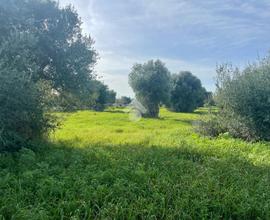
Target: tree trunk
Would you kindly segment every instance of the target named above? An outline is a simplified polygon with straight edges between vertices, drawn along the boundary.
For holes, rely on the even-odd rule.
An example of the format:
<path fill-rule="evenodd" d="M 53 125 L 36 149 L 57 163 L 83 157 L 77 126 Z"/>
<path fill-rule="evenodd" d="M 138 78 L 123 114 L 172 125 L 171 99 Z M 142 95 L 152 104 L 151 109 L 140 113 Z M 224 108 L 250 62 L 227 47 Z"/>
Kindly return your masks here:
<path fill-rule="evenodd" d="M 159 114 L 159 105 L 153 104 L 148 106 L 146 114 L 145 113 L 144 117 L 154 118 L 158 118 Z"/>

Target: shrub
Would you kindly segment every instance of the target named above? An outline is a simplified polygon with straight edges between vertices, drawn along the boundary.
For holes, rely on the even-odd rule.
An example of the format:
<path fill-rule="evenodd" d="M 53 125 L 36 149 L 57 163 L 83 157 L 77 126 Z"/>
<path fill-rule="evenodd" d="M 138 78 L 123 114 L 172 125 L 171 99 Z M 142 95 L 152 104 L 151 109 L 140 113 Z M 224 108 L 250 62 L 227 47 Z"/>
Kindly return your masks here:
<path fill-rule="evenodd" d="M 219 124 L 222 124 L 223 130 L 225 130 L 234 137 L 242 138 L 246 140 L 270 140 L 270 61 L 269 57 L 255 64 L 250 65 L 241 71 L 237 68 L 233 68 L 229 65 L 222 65 L 217 70 L 217 89 L 215 99 L 220 110 L 217 119 Z M 218 134 L 219 130 L 217 129 L 214 133 Z"/>
<path fill-rule="evenodd" d="M 202 119 L 197 122 L 195 126 L 195 130 L 196 132 L 202 134 L 200 135 L 215 137 L 225 132 L 226 130 L 224 125 L 218 115 L 216 115 L 212 113 L 209 114 L 201 118 Z"/>
<path fill-rule="evenodd" d="M 0 101 L 1 105 L 0 112 L 0 151 L 15 151 L 22 147 L 29 141 L 40 137 L 47 133 L 48 130 L 53 127 L 52 119 L 47 115 L 45 113 L 44 95 L 40 88 L 39 83 L 35 84 L 29 77 L 28 75 L 13 69 L 0 69 Z"/>

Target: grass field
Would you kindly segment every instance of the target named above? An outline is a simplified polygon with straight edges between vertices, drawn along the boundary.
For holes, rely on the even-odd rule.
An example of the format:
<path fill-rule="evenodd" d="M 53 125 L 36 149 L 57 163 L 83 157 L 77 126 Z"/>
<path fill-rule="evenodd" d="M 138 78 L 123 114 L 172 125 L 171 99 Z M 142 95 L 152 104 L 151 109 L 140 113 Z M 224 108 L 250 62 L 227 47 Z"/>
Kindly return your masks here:
<path fill-rule="evenodd" d="M 74 113 L 59 113 L 62 119 L 62 126 L 50 136 L 50 144 L 40 144 L 40 149 L 35 151 L 25 148 L 15 155 L 0 154 L 0 219 L 156 219 L 270 219 L 270 143 L 248 143 L 238 140 L 225 137 L 214 139 L 200 137 L 193 132 L 192 124 L 201 116 L 199 112 L 191 114 L 177 113 L 172 113 L 162 109 L 160 119 L 143 119 L 137 122 L 130 122 L 126 112 L 120 109 L 101 113 L 86 111 Z"/>

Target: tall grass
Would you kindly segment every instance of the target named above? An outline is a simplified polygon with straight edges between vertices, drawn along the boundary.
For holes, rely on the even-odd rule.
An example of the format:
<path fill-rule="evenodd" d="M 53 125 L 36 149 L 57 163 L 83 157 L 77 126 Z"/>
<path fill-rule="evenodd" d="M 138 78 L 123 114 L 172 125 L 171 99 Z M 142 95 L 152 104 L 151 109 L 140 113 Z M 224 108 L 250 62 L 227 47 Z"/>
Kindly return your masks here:
<path fill-rule="evenodd" d="M 266 142 L 253 144 L 244 142 L 236 139 L 224 138 L 211 139 L 200 137 L 193 132 L 192 124 L 200 117 L 201 111 L 193 114 L 171 113 L 161 109 L 161 119 L 143 119 L 137 122 L 131 122 L 124 110 L 99 113 L 88 111 L 67 114 L 59 113 L 63 119 L 61 128 L 51 135 L 50 142 L 45 144 L 37 151 L 25 148 L 16 154 L 0 154 L 0 218 L 5 219 L 257 219 L 270 219 L 270 144 Z"/>

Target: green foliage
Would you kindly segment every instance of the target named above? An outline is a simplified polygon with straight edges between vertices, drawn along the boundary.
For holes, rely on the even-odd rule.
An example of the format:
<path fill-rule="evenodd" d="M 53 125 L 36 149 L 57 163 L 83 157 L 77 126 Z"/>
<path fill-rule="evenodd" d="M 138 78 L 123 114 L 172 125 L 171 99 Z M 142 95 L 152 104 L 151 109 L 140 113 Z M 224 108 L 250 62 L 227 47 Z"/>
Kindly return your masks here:
<path fill-rule="evenodd" d="M 201 137 L 193 133 L 191 124 L 200 118 L 200 114 L 174 113 L 161 109 L 160 116 L 162 120 L 150 119 L 143 119 L 137 122 L 130 122 L 126 113 L 118 110 L 112 113 L 84 111 L 73 113 L 59 113 L 64 119 L 62 128 L 52 135 L 49 146 L 43 145 L 36 152 L 25 148 L 15 154 L 0 154 L 0 218 L 7 219 L 141 219 L 269 219 L 270 188 L 269 181 L 270 156 L 269 143 L 250 143 L 226 137 L 212 139 Z"/>
<path fill-rule="evenodd" d="M 109 105 L 111 105 L 115 103 L 116 101 L 116 92 L 113 90 L 107 90 L 107 98 L 106 103 Z"/>
<path fill-rule="evenodd" d="M 123 106 L 130 104 L 132 100 L 131 98 L 126 96 L 122 96 L 121 98 L 117 99 L 116 100 L 116 104 L 121 105 L 125 105 Z"/>
<path fill-rule="evenodd" d="M 206 98 L 206 90 L 202 87 L 201 82 L 196 76 L 192 75 L 192 73 L 188 72 L 184 71 L 186 72 L 181 72 L 178 74 L 173 74 L 172 76 L 170 100 L 169 107 L 172 111 L 179 112 L 192 112 L 197 108 L 203 106 L 204 102 Z"/>
<path fill-rule="evenodd" d="M 52 117 L 45 113 L 48 111 L 51 88 L 51 86 L 48 81 L 40 80 L 36 80 L 35 75 L 37 72 L 39 67 L 35 61 L 35 57 L 32 53 L 36 45 L 37 39 L 34 35 L 27 32 L 23 32 L 13 31 L 7 39 L 2 39 L 0 46 L 0 101 L 1 105 L 0 114 L 0 151 L 15 151 L 17 150 L 32 140 L 43 137 L 50 129 L 54 127 Z"/>
<path fill-rule="evenodd" d="M 116 92 L 112 91 L 114 90 L 109 90 L 108 86 L 103 83 L 99 81 L 93 81 L 93 89 L 91 98 L 92 102 L 90 106 L 93 110 L 99 111 L 103 111 L 106 107 L 107 105 L 111 105 L 115 102 L 116 98 Z"/>
<path fill-rule="evenodd" d="M 92 46 L 93 42 L 90 36 L 82 36 L 81 21 L 76 12 L 72 7 L 60 8 L 56 2 L 48 0 L 44 1 L 40 0 L 9 0 L 11 1 L 0 1 L 0 57 L 1 79 L 0 83 L 1 111 L 0 125 L 1 137 L 1 150 L 14 150 L 21 147 L 28 141 L 40 137 L 48 131 L 52 125 L 49 118 L 45 113 L 52 109 L 70 110 L 90 108 L 91 103 L 93 103 L 92 97 L 95 75 L 93 72 L 93 67 L 96 62 L 96 53 Z M 106 98 L 112 100 L 115 95 L 112 91 L 106 91 Z"/>
<path fill-rule="evenodd" d="M 205 96 L 204 105 L 206 107 L 211 107 L 216 105 L 214 98 L 214 96 L 212 92 L 206 92 Z"/>
<path fill-rule="evenodd" d="M 58 93 L 54 94 L 51 101 L 52 101 L 52 109 L 56 111 L 70 112 L 78 110 L 78 109 L 89 109 L 89 106 L 90 100 L 85 98 L 84 100 L 82 96 L 79 97 L 69 92 L 61 92 L 61 94 Z M 88 108 L 86 106 L 88 103 Z M 89 99 L 89 95 L 88 93 L 88 97 Z"/>
<path fill-rule="evenodd" d="M 247 67 L 242 72 L 227 65 L 224 65 L 218 68 L 217 89 L 216 99 L 218 105 L 221 109 L 220 114 L 226 121 L 225 127 L 231 135 L 249 140 L 256 139 L 254 140 L 261 139 L 270 140 L 270 86 L 270 58 L 266 58 L 258 63 Z"/>
<path fill-rule="evenodd" d="M 129 75 L 129 83 L 135 93 L 137 100 L 146 108 L 147 112 L 143 116 L 152 117 L 158 117 L 159 111 L 159 105 L 162 103 L 166 103 L 168 100 L 170 85 L 170 74 L 168 70 L 163 63 L 159 60 L 155 61 L 151 60 L 144 64 L 135 64 L 132 69 L 131 73 Z"/>
<path fill-rule="evenodd" d="M 216 137 L 226 132 L 225 126 L 224 125 L 225 121 L 219 115 L 212 113 L 211 113 L 202 117 L 195 125 L 195 131 L 200 134 L 205 136 Z"/>
<path fill-rule="evenodd" d="M 0 68 L 0 101 L 1 105 L 0 112 L 0 151 L 14 151 L 20 148 L 29 141 L 34 139 L 41 138 L 51 128 L 53 128 L 51 117 L 45 114 L 45 108 L 44 104 L 45 99 L 43 91 L 40 90 L 41 84 L 35 84 L 26 72 L 19 72 L 16 69 Z"/>
<path fill-rule="evenodd" d="M 38 67 L 35 62 L 35 58 L 31 51 L 35 47 L 36 39 L 32 34 L 21 32 L 13 32 L 6 40 L 2 40 L 0 47 L 0 101 L 1 105 L 0 114 L 0 151 L 14 151 L 20 148 L 29 141 L 35 139 L 40 138 L 52 128 L 54 127 L 52 117 L 46 114 L 48 104 L 50 85 L 46 82 L 41 80 L 37 81 L 34 80 Z"/>
<path fill-rule="evenodd" d="M 70 93 L 80 99 L 86 92 L 90 93 L 90 81 L 96 77 L 93 71 L 93 67 L 96 62 L 96 58 L 97 54 L 93 48 L 93 42 L 90 36 L 82 36 L 81 21 L 77 13 L 72 7 L 60 8 L 58 4 L 54 1 L 48 0 L 10 0 L 0 2 L 0 30 L 4 30 L 0 32 L 1 44 L 11 36 L 14 31 L 19 33 L 24 32 L 32 35 L 36 40 L 32 42 L 31 55 L 31 61 L 35 63 L 37 68 L 33 74 L 32 80 L 37 81 L 46 81 L 50 84 L 52 88 L 60 94 L 65 93 Z M 7 65 L 12 62 L 17 53 L 23 46 L 14 44 L 10 46 L 12 50 L 7 49 L 5 52 L 8 59 Z"/>

